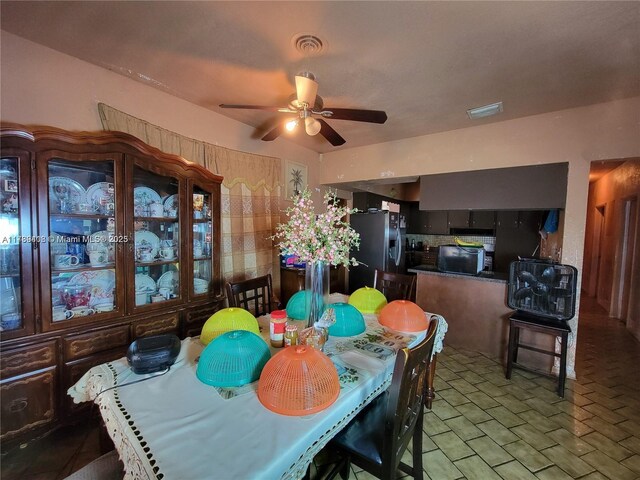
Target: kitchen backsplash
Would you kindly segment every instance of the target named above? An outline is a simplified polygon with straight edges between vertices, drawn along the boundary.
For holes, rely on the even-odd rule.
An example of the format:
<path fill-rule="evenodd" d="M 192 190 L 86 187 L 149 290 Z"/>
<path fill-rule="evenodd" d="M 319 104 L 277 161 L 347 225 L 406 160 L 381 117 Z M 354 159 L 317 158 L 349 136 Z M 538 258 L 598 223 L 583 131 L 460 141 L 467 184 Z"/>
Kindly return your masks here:
<path fill-rule="evenodd" d="M 431 235 L 407 234 L 406 237 L 411 245 L 414 240 L 417 246 L 419 241 L 423 243 L 423 248 L 435 246 L 455 244 L 455 235 Z M 495 245 L 495 237 L 489 236 L 463 235 L 458 235 L 459 238 L 465 241 L 474 242 L 482 242 L 488 250 L 493 250 Z"/>

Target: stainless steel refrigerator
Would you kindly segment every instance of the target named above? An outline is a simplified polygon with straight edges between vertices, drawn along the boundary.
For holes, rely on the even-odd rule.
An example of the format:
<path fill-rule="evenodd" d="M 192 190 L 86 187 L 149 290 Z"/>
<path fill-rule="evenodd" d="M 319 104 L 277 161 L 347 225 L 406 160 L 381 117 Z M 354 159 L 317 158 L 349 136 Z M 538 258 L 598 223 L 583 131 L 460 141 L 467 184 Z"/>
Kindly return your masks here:
<path fill-rule="evenodd" d="M 373 286 L 375 268 L 376 269 L 398 273 L 406 273 L 405 258 L 405 231 L 404 224 L 399 213 L 381 211 L 373 213 L 360 213 L 352 214 L 350 218 L 351 227 L 360 234 L 360 249 L 351 252 L 351 257 L 354 257 L 363 264 L 349 268 L 349 291 L 352 292 L 364 286 Z"/>

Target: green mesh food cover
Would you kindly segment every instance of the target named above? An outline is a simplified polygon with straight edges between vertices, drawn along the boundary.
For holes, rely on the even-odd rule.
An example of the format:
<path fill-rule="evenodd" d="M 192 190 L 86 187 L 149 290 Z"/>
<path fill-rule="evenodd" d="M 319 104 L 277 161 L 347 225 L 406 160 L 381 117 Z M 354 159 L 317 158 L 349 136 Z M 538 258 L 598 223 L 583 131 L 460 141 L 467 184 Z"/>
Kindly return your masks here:
<path fill-rule="evenodd" d="M 340 302 L 329 305 L 326 307 L 334 309 L 336 322 L 329 327 L 329 334 L 332 336 L 343 337 L 355 336 L 365 331 L 366 327 L 363 315 L 352 305 Z"/>
<path fill-rule="evenodd" d="M 198 379 L 206 384 L 219 387 L 235 387 L 244 385 L 258 380 L 264 366 L 270 358 L 270 350 L 264 340 L 259 336 L 251 332 L 243 330 L 235 330 L 222 334 L 209 343 L 202 352 L 199 359 L 196 374 Z"/>
<path fill-rule="evenodd" d="M 379 290 L 369 287 L 362 287 L 351 294 L 348 303 L 356 308 L 363 314 L 374 314 L 379 312 L 387 303 L 387 301 L 383 294 Z"/>
<path fill-rule="evenodd" d="M 220 310 L 212 315 L 206 322 L 203 327 L 200 337 L 201 342 L 206 345 L 218 336 L 224 333 L 235 330 L 246 330 L 260 336 L 258 323 L 255 317 L 248 311 L 242 308 L 233 307 Z"/>

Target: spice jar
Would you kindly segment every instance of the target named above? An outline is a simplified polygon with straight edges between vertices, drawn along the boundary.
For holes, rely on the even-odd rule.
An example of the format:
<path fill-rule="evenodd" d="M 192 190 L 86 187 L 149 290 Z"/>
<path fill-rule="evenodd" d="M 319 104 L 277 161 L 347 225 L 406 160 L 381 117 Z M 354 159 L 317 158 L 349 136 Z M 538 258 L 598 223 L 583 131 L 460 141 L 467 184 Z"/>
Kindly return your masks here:
<path fill-rule="evenodd" d="M 276 310 L 270 313 L 270 340 L 273 347 L 279 348 L 284 346 L 284 337 L 287 318 L 286 310 Z"/>
<path fill-rule="evenodd" d="M 285 329 L 284 344 L 285 347 L 298 345 L 298 330 L 297 326 L 292 324 L 288 324 Z"/>

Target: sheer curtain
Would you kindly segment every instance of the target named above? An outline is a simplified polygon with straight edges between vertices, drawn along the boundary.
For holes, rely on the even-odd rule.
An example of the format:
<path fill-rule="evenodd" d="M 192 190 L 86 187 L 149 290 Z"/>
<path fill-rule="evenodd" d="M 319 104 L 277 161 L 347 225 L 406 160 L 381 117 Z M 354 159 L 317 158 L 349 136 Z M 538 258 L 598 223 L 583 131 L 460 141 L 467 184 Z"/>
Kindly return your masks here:
<path fill-rule="evenodd" d="M 224 177 L 221 190 L 221 253 L 222 275 L 224 281 L 235 281 L 271 273 L 274 277 L 275 283 L 279 285 L 278 253 L 269 237 L 275 233 L 275 228 L 279 221 L 279 200 L 282 183 L 281 159 L 233 150 L 193 139 L 162 128 L 127 114 L 100 102 L 98 107 L 103 129 L 126 132 L 163 151 L 181 156 Z"/>

